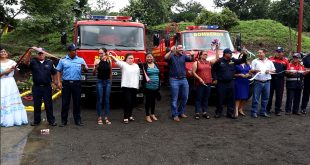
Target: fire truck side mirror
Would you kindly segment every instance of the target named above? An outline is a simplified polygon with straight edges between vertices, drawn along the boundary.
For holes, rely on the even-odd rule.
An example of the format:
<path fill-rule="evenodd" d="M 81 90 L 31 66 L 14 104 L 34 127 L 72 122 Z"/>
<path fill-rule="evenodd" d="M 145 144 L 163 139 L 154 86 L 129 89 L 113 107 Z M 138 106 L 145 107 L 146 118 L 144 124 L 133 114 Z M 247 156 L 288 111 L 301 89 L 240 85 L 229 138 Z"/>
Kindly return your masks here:
<path fill-rule="evenodd" d="M 67 36 L 66 32 L 62 32 L 61 35 L 61 43 L 62 45 L 66 45 L 67 43 Z"/>
<path fill-rule="evenodd" d="M 171 36 L 167 35 L 165 37 L 165 45 L 166 47 L 170 47 L 170 37 Z"/>
<path fill-rule="evenodd" d="M 155 47 L 159 45 L 160 39 L 159 34 L 157 33 L 153 35 L 153 46 L 155 46 Z"/>
<path fill-rule="evenodd" d="M 241 33 L 238 33 L 236 36 L 236 43 L 235 41 L 237 49 L 239 51 L 241 51 L 242 50 L 241 45 Z"/>

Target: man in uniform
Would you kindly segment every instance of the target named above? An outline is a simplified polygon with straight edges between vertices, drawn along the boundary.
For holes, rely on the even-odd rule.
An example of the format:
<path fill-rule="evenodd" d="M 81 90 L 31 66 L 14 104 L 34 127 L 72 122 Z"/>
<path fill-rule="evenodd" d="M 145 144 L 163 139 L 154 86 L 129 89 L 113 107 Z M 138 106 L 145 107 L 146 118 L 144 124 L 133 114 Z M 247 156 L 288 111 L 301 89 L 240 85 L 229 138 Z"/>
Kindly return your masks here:
<path fill-rule="evenodd" d="M 81 86 L 81 74 L 82 70 L 87 73 L 87 66 L 83 58 L 78 57 L 76 54 L 76 47 L 74 44 L 70 44 L 67 49 L 68 51 L 68 55 L 61 59 L 58 64 L 56 68 L 58 72 L 57 71 L 58 87 L 63 90 L 62 91 L 62 100 L 61 119 L 61 123 L 60 127 L 63 127 L 67 125 L 69 107 L 70 105 L 71 96 L 72 96 L 73 102 L 73 114 L 74 120 L 76 125 L 81 126 L 85 125 L 81 122 L 80 109 Z M 62 81 L 61 83 L 60 77 L 62 72 Z"/>
<path fill-rule="evenodd" d="M 289 63 L 287 59 L 287 58 L 284 57 L 284 49 L 281 47 L 277 47 L 275 56 L 271 56 L 268 60 L 272 61 L 276 69 L 276 73 L 274 74 L 272 74 L 272 78 L 270 82 L 270 95 L 269 100 L 267 106 L 267 113 L 270 113 L 272 107 L 273 95 L 275 90 L 275 114 L 276 116 L 280 116 L 282 101 L 283 94 L 284 88 L 284 83 L 285 71 Z"/>
<path fill-rule="evenodd" d="M 306 108 L 309 100 L 310 90 L 310 74 L 306 74 L 304 77 L 304 86 L 302 100 L 301 108 L 301 112 L 302 114 L 306 114 L 307 113 Z M 302 61 L 303 61 L 303 66 L 304 64 L 305 69 L 309 71 L 310 69 L 310 53 L 308 54 L 304 57 Z"/>
<path fill-rule="evenodd" d="M 241 58 L 243 59 L 238 59 L 232 58 L 232 52 L 229 48 L 225 48 L 223 52 L 223 57 L 218 60 L 213 66 L 212 70 L 212 74 L 213 80 L 216 85 L 217 92 L 218 98 L 218 103 L 215 114 L 215 118 L 219 118 L 222 116 L 224 100 L 226 95 L 227 105 L 227 115 L 225 115 L 229 118 L 235 119 L 238 118 L 234 116 L 235 102 L 234 85 L 235 65 L 239 64 L 246 61 L 247 56 L 245 55 Z"/>
<path fill-rule="evenodd" d="M 44 50 L 43 48 L 39 48 L 37 54 L 36 58 L 32 59 L 30 63 L 30 68 L 32 72 L 32 76 L 33 82 L 32 90 L 34 106 L 34 120 L 31 124 L 31 126 L 36 126 L 40 124 L 41 120 L 41 110 L 42 98 L 44 101 L 46 115 L 48 123 L 52 126 L 56 126 L 55 118 L 53 114 L 52 92 L 51 82 L 56 80 L 56 70 L 51 60 L 49 60 L 45 59 Z"/>
<path fill-rule="evenodd" d="M 169 75 L 169 79 L 171 91 L 171 111 L 173 119 L 173 120 L 178 122 L 180 121 L 179 117 L 183 118 L 187 118 L 188 117 L 184 114 L 189 92 L 189 85 L 186 76 L 185 62 L 188 62 L 193 60 L 193 53 L 192 51 L 190 55 L 187 55 L 183 54 L 183 49 L 182 45 L 178 45 L 177 47 L 173 46 L 170 51 L 166 54 L 164 58 L 168 63 L 170 68 Z M 180 102 L 179 107 L 177 103 L 177 102 L 180 94 Z"/>
<path fill-rule="evenodd" d="M 267 49 L 262 48 L 258 50 L 258 58 L 253 60 L 252 63 L 252 72 L 253 72 L 259 75 L 255 76 L 253 90 L 252 106 L 251 115 L 253 118 L 257 118 L 257 112 L 258 104 L 261 97 L 261 105 L 260 116 L 265 117 L 270 117 L 266 112 L 266 108 L 268 103 L 270 91 L 270 87 L 271 73 L 274 73 L 276 69 L 275 68 L 273 62 L 272 62 L 267 58 L 265 58 L 266 50 Z"/>

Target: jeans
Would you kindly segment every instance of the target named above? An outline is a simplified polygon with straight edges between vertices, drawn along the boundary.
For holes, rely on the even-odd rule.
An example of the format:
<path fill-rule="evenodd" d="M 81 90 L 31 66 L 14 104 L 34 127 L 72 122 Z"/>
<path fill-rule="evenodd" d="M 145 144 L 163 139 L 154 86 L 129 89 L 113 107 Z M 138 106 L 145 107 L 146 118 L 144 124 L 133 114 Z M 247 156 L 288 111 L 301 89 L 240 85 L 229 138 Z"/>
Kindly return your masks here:
<path fill-rule="evenodd" d="M 97 99 L 96 108 L 98 117 L 101 117 L 102 115 L 102 104 L 103 106 L 105 111 L 103 116 L 106 117 L 109 115 L 110 111 L 110 102 L 111 84 L 111 80 L 107 79 L 108 80 L 104 80 L 98 79 L 96 86 Z"/>
<path fill-rule="evenodd" d="M 270 81 L 264 82 L 254 81 L 253 97 L 252 100 L 252 108 L 251 113 L 252 115 L 257 113 L 257 109 L 260 98 L 261 96 L 261 107 L 260 114 L 262 115 L 266 114 L 266 107 L 268 103 L 270 91 Z"/>
<path fill-rule="evenodd" d="M 196 90 L 195 107 L 195 113 L 199 113 L 202 112 L 200 111 L 207 112 L 208 108 L 208 100 L 210 95 L 211 89 L 211 87 L 210 86 L 200 85 L 198 86 L 197 86 Z"/>
<path fill-rule="evenodd" d="M 171 109 L 172 117 L 174 117 L 184 114 L 185 108 L 188 98 L 189 90 L 189 86 L 188 82 L 186 78 L 180 79 L 170 78 L 169 81 L 170 81 L 171 99 Z M 180 102 L 178 106 L 177 104 L 179 96 L 180 94 Z"/>

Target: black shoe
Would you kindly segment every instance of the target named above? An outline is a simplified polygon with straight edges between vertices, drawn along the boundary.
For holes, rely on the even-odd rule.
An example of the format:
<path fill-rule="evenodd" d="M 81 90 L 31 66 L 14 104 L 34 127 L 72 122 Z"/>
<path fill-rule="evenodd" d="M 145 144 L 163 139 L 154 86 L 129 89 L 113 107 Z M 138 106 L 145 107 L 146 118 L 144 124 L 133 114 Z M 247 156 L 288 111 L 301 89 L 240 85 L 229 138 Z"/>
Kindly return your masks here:
<path fill-rule="evenodd" d="M 275 112 L 275 116 L 281 116 L 280 112 L 276 113 Z"/>
<path fill-rule="evenodd" d="M 80 121 L 81 122 L 76 122 L 75 125 L 80 126 L 84 126 L 84 124 Z"/>
<path fill-rule="evenodd" d="M 305 115 L 307 114 L 306 110 L 301 110 L 301 113 Z"/>
<path fill-rule="evenodd" d="M 297 115 L 301 115 L 301 113 L 299 112 L 294 112 L 291 114 Z"/>
<path fill-rule="evenodd" d="M 65 127 L 67 124 L 67 122 L 63 122 L 58 126 L 61 127 Z"/>
<path fill-rule="evenodd" d="M 57 126 L 57 123 L 55 122 L 51 123 L 48 124 L 51 126 Z"/>
<path fill-rule="evenodd" d="M 203 114 L 202 117 L 206 119 L 210 119 L 210 116 L 207 114 Z"/>
<path fill-rule="evenodd" d="M 199 114 L 195 114 L 194 118 L 197 120 L 199 120 L 200 119 L 200 115 Z"/>
<path fill-rule="evenodd" d="M 215 114 L 214 118 L 215 117 L 216 118 L 220 118 L 222 116 L 219 114 Z"/>
<path fill-rule="evenodd" d="M 259 115 L 262 117 L 270 118 L 270 116 L 266 113 L 264 114 Z"/>
<path fill-rule="evenodd" d="M 39 122 L 31 122 L 31 124 L 29 125 L 33 126 L 37 126 L 41 123 Z"/>

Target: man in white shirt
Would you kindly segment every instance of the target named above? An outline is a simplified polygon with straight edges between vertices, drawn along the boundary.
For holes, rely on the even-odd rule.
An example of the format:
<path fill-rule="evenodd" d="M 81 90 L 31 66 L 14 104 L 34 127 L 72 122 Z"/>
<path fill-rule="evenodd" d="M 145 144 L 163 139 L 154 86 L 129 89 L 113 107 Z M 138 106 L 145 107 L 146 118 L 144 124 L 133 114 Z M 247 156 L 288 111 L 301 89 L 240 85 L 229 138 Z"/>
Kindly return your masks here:
<path fill-rule="evenodd" d="M 275 72 L 275 68 L 273 63 L 268 58 L 264 58 L 267 51 L 262 48 L 258 50 L 258 58 L 253 60 L 252 63 L 252 68 L 253 72 L 258 75 L 256 76 L 255 77 L 254 82 L 254 86 L 252 102 L 252 106 L 251 115 L 253 118 L 257 118 L 257 109 L 259 101 L 261 95 L 261 109 L 259 115 L 263 117 L 270 117 L 266 112 L 266 107 L 268 103 L 270 91 L 270 86 L 271 74 Z"/>

